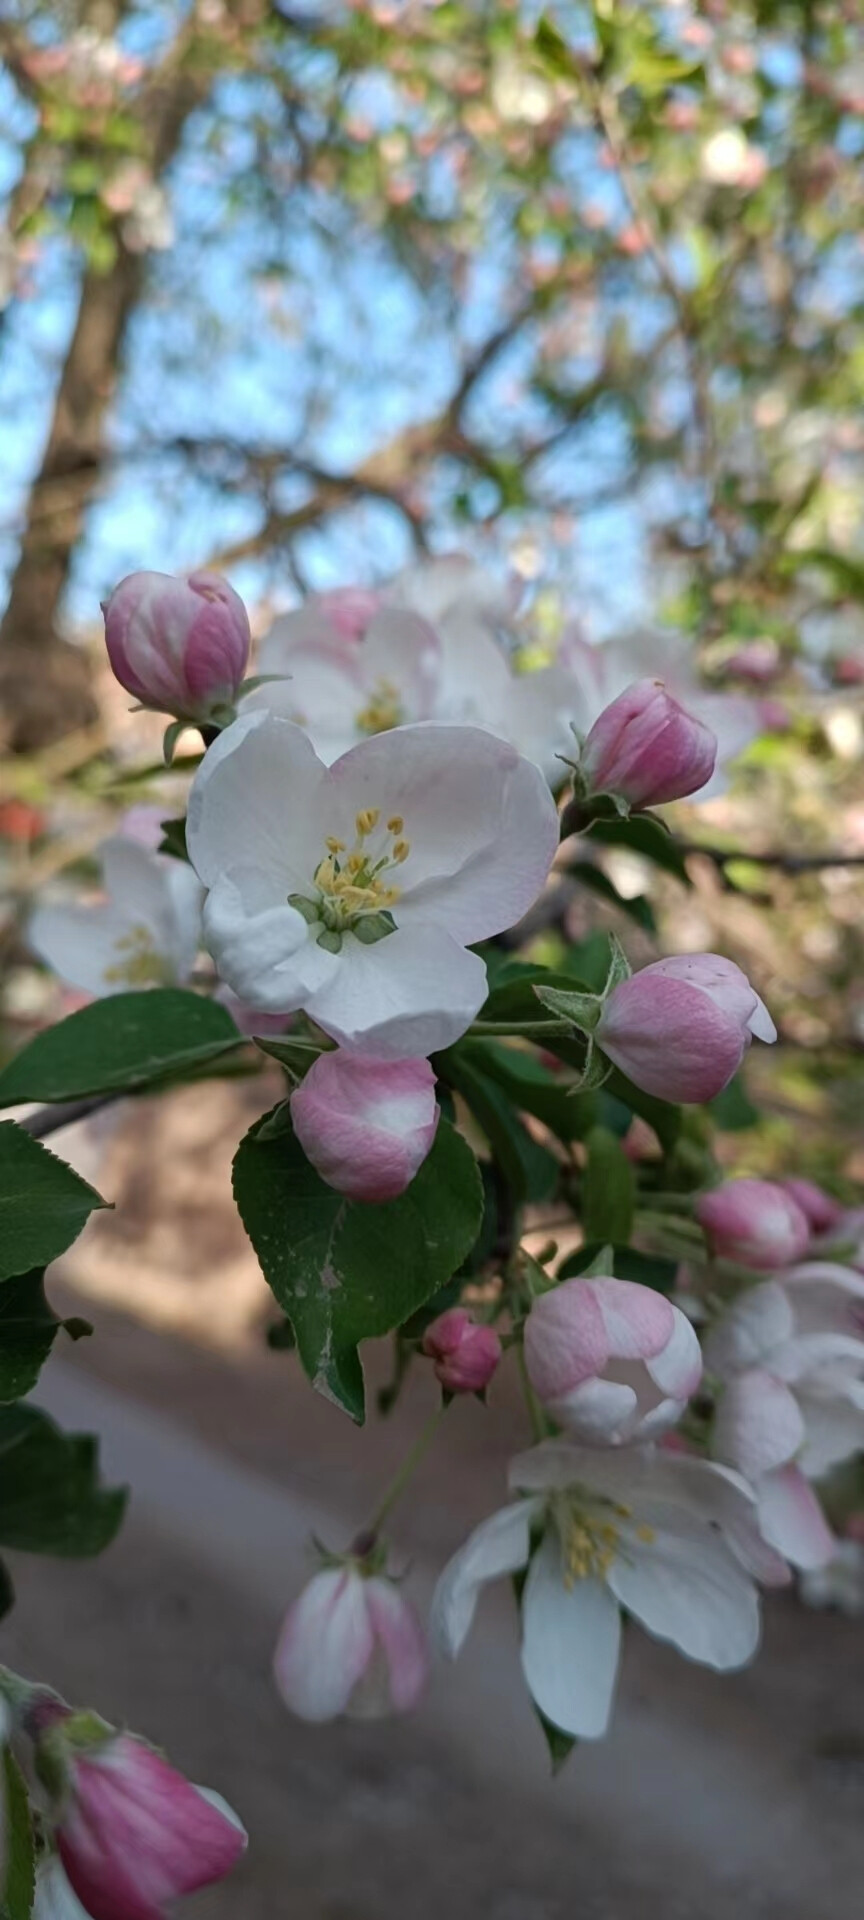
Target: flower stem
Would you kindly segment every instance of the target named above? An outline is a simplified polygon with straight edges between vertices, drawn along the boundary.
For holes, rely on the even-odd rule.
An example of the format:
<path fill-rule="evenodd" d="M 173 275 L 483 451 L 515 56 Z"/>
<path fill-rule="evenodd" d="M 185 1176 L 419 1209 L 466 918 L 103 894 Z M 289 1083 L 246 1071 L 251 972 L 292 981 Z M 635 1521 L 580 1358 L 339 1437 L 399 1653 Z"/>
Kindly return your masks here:
<path fill-rule="evenodd" d="M 442 1403 L 433 1413 L 422 1428 L 380 1500 L 363 1537 L 376 1538 L 385 1519 L 408 1485 L 416 1469 L 425 1455 L 437 1431 L 447 1407 Z"/>
<path fill-rule="evenodd" d="M 572 1036 L 574 1032 L 573 1022 L 565 1020 L 539 1020 L 518 1022 L 497 1022 L 475 1021 L 468 1029 L 467 1037 L 520 1037 L 541 1040 L 556 1037 Z"/>
<path fill-rule="evenodd" d="M 518 1349 L 518 1361 L 525 1401 L 535 1440 L 539 1442 L 549 1437 L 549 1431 L 543 1410 L 529 1379 L 525 1357 L 524 1344 L 520 1338 Z"/>

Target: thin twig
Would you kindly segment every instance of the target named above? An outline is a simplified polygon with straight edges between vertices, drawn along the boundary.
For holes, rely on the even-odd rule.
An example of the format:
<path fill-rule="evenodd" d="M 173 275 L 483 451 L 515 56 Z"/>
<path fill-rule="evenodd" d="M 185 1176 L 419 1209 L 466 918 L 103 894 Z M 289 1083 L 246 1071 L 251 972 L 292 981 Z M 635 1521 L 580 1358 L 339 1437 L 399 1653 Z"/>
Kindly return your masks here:
<path fill-rule="evenodd" d="M 20 1121 L 20 1126 L 35 1139 L 43 1139 L 52 1133 L 86 1118 L 124 1096 L 122 1092 L 110 1092 L 44 1106 Z"/>

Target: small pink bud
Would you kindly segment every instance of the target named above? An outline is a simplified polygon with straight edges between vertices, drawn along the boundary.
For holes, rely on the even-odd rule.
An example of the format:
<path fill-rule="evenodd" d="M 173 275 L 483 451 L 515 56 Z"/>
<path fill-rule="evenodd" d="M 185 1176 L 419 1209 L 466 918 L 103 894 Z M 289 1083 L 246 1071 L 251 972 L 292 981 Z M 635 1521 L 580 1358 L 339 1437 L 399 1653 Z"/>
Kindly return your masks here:
<path fill-rule="evenodd" d="M 567 1280 L 534 1302 L 525 1325 L 525 1359 L 532 1386 L 554 1417 L 587 1444 L 612 1445 L 653 1439 L 676 1423 L 702 1378 L 702 1358 L 698 1339 L 687 1317 L 663 1295 L 639 1284 L 604 1276 Z"/>
<path fill-rule="evenodd" d="M 324 614 L 341 639 L 353 642 L 362 640 L 369 625 L 384 603 L 381 593 L 361 587 L 346 587 L 327 591 L 316 596 L 310 604 Z"/>
<path fill-rule="evenodd" d="M 428 1657 L 424 1633 L 413 1607 L 396 1583 L 383 1576 L 366 1577 L 354 1564 L 326 1568 L 314 1576 L 286 1614 L 275 1654 L 274 1671 L 277 1688 L 286 1705 L 303 1720 L 320 1723 L 347 1714 L 353 1717 L 381 1717 L 411 1709 L 420 1697 L 427 1679 Z"/>
<path fill-rule="evenodd" d="M 57 1849 L 69 1884 L 92 1920 L 164 1920 L 166 1904 L 226 1876 L 246 1847 L 246 1835 L 235 1815 L 221 1798 L 191 1784 L 148 1745 L 134 1736 L 107 1731 L 107 1738 L 76 1748 L 74 1728 L 83 1716 L 73 1716 L 44 1737 L 45 1748 L 62 1772 L 63 1783 L 55 1834 Z"/>
<path fill-rule="evenodd" d="M 840 1203 L 815 1183 L 805 1178 L 789 1177 L 778 1183 L 793 1199 L 807 1218 L 812 1233 L 819 1234 L 829 1231 L 841 1218 L 843 1210 Z"/>
<path fill-rule="evenodd" d="M 769 1043 L 776 1039 L 776 1030 L 765 1006 L 741 970 L 732 961 L 713 954 L 678 955 L 647 966 L 614 988 L 606 1001 L 595 1034 L 602 1051 L 644 1091 L 670 1101 L 698 1103 L 715 1097 L 728 1083 L 740 1065 L 754 1035 Z"/>
<path fill-rule="evenodd" d="M 203 570 L 183 579 L 157 572 L 139 571 L 121 580 L 104 607 L 106 644 L 112 668 L 119 682 L 144 706 L 194 722 L 206 721 L 216 710 L 232 708 L 245 674 L 250 648 L 250 627 L 243 602 L 223 577 Z"/>
<path fill-rule="evenodd" d="M 456 1307 L 446 1311 L 435 1319 L 426 1330 L 422 1342 L 422 1351 L 435 1361 L 435 1374 L 444 1389 L 451 1393 L 484 1391 L 500 1362 L 502 1351 L 500 1339 L 492 1327 L 475 1323 L 464 1309 Z"/>
<path fill-rule="evenodd" d="M 412 1180 L 433 1145 L 439 1116 L 435 1095 L 435 1075 L 427 1059 L 391 1061 L 337 1050 L 321 1054 L 291 1098 L 291 1112 L 295 1133 L 310 1162 L 326 1183 L 353 1200 L 382 1203 L 401 1194 Z"/>
<path fill-rule="evenodd" d="M 725 1257 L 758 1270 L 776 1270 L 790 1265 L 804 1256 L 810 1241 L 810 1227 L 806 1216 L 794 1198 L 779 1185 L 758 1179 L 738 1178 L 723 1183 L 717 1188 L 698 1197 L 695 1208 L 696 1216 L 716 1257 Z"/>
<path fill-rule="evenodd" d="M 614 793 L 634 807 L 643 808 L 688 795 L 706 785 L 714 770 L 717 751 L 717 738 L 701 720 L 681 706 L 658 680 L 643 679 L 630 686 L 599 715 L 585 740 L 580 759 L 580 771 L 589 794 Z"/>

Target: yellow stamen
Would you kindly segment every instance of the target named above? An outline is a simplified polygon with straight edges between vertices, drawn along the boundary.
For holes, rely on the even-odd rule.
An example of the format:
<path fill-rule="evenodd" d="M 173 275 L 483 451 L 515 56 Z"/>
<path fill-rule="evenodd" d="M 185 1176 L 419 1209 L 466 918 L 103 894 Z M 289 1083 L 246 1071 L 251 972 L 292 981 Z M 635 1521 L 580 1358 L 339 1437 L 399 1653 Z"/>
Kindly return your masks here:
<path fill-rule="evenodd" d="M 324 842 L 331 854 L 335 855 L 344 851 L 346 843 L 332 836 L 328 836 Z"/>
<path fill-rule="evenodd" d="M 138 924 L 114 942 L 114 953 L 120 957 L 115 964 L 104 969 L 103 978 L 106 985 L 127 986 L 131 988 L 164 985 L 172 980 L 171 969 L 165 958 L 155 949 L 149 929 Z"/>
<path fill-rule="evenodd" d="M 387 821 L 387 828 L 389 832 L 395 835 L 401 835 L 403 831 L 404 823 L 402 816 L 395 815 Z"/>
<path fill-rule="evenodd" d="M 358 813 L 355 820 L 356 832 L 361 839 L 369 835 L 377 825 L 380 817 L 380 808 L 369 808 Z"/>
<path fill-rule="evenodd" d="M 395 863 L 402 864 L 408 856 L 410 852 L 410 843 L 404 839 L 400 839 L 395 842 L 392 852 L 392 858 Z"/>
<path fill-rule="evenodd" d="M 650 1526 L 646 1524 L 641 1524 L 636 1529 L 637 1537 L 644 1543 L 652 1543 L 656 1538 L 655 1530 Z"/>

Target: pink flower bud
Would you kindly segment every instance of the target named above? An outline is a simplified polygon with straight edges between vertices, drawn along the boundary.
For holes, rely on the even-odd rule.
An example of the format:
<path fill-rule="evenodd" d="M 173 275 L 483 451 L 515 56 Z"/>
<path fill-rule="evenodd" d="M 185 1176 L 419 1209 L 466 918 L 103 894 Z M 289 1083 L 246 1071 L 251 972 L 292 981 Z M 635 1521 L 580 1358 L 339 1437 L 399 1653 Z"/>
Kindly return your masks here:
<path fill-rule="evenodd" d="M 286 1705 L 303 1720 L 322 1723 L 345 1714 L 355 1717 L 379 1717 L 412 1709 L 422 1693 L 428 1673 L 428 1657 L 423 1630 L 412 1605 L 396 1583 L 383 1576 L 365 1577 L 354 1564 L 344 1564 L 317 1572 L 288 1611 L 279 1638 L 273 1665 L 277 1688 Z"/>
<path fill-rule="evenodd" d="M 717 738 L 701 720 L 681 706 L 658 680 L 643 679 L 632 684 L 599 715 L 585 740 L 580 759 L 580 770 L 589 793 L 614 793 L 638 809 L 689 795 L 707 784 L 714 770 L 717 751 Z"/>
<path fill-rule="evenodd" d="M 141 1739 L 108 1730 L 105 1740 L 74 1746 L 75 1735 L 68 1732 L 83 1716 L 73 1716 L 46 1734 L 43 1747 L 62 1772 L 63 1785 L 55 1834 L 57 1849 L 70 1886 L 92 1920 L 163 1920 L 167 1903 L 225 1877 L 245 1849 L 247 1836 L 232 1810 L 218 1796 L 191 1784 Z"/>
<path fill-rule="evenodd" d="M 123 578 L 104 606 L 106 644 L 111 665 L 119 682 L 144 706 L 195 722 L 206 721 L 217 709 L 232 707 L 245 674 L 250 646 L 249 622 L 242 600 L 220 575 L 201 570 L 185 580 L 157 572 L 140 571 Z"/>
<path fill-rule="evenodd" d="M 652 1439 L 676 1423 L 702 1378 L 702 1358 L 697 1336 L 685 1315 L 660 1293 L 635 1283 L 604 1276 L 567 1280 L 534 1302 L 525 1325 L 525 1359 L 532 1386 L 554 1417 L 587 1444 L 613 1445 Z"/>
<path fill-rule="evenodd" d="M 740 1065 L 754 1035 L 767 1043 L 776 1040 L 776 1029 L 761 999 L 736 964 L 716 954 L 677 955 L 649 965 L 613 989 L 606 1002 L 596 1030 L 596 1039 L 605 1054 L 644 1091 L 670 1101 L 697 1103 L 714 1098 L 728 1083 Z"/>
<path fill-rule="evenodd" d="M 322 612 L 341 639 L 353 642 L 362 640 L 369 625 L 384 603 L 382 595 L 374 590 L 356 586 L 326 591 L 316 596 L 310 604 Z"/>
<path fill-rule="evenodd" d="M 474 1324 L 469 1313 L 462 1308 L 456 1307 L 446 1311 L 435 1319 L 426 1330 L 422 1342 L 422 1352 L 435 1361 L 435 1374 L 444 1389 L 451 1393 L 482 1392 L 489 1383 L 500 1361 L 502 1352 L 500 1339 L 492 1327 Z"/>
<path fill-rule="evenodd" d="M 795 1199 L 779 1185 L 758 1179 L 739 1178 L 724 1182 L 717 1188 L 698 1197 L 695 1211 L 715 1257 L 724 1257 L 759 1270 L 775 1270 L 791 1265 L 805 1254 L 810 1241 L 810 1224 Z"/>
<path fill-rule="evenodd" d="M 805 1178 L 789 1177 L 778 1183 L 795 1201 L 807 1219 L 812 1233 L 819 1234 L 829 1231 L 841 1218 L 843 1211 L 840 1203 L 815 1183 Z"/>
<path fill-rule="evenodd" d="M 435 1095 L 435 1076 L 427 1059 L 393 1061 L 339 1051 L 322 1053 L 290 1099 L 294 1130 L 307 1157 L 325 1182 L 351 1199 L 368 1202 L 384 1202 L 401 1194 L 412 1180 L 433 1145 L 439 1116 Z"/>

